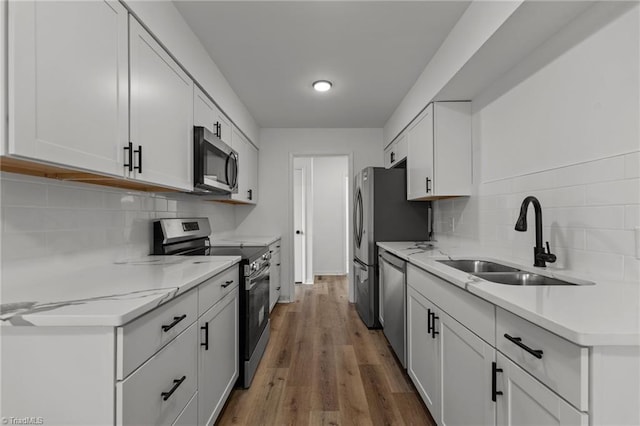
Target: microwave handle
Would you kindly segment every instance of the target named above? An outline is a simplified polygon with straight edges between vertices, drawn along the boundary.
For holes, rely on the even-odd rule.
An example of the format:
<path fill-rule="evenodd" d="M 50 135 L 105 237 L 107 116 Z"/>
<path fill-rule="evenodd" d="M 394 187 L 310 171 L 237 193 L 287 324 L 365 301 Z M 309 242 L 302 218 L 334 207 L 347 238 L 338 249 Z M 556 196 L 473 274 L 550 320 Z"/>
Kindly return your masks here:
<path fill-rule="evenodd" d="M 238 171 L 239 167 L 238 160 L 238 155 L 234 152 L 233 151 L 230 155 L 232 159 L 233 158 L 235 165 L 235 173 L 233 178 L 233 183 L 231 186 L 232 190 L 237 188 L 238 180 Z"/>

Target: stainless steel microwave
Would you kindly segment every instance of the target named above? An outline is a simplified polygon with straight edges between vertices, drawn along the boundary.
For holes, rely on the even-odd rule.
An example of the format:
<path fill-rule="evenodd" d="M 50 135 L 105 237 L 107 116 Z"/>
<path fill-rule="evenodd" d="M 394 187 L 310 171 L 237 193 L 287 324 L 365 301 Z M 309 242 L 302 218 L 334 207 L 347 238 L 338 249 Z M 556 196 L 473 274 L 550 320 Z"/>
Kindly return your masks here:
<path fill-rule="evenodd" d="M 205 127 L 194 126 L 194 192 L 205 194 L 229 194 L 238 192 L 238 154 L 215 134 L 211 132 Z"/>

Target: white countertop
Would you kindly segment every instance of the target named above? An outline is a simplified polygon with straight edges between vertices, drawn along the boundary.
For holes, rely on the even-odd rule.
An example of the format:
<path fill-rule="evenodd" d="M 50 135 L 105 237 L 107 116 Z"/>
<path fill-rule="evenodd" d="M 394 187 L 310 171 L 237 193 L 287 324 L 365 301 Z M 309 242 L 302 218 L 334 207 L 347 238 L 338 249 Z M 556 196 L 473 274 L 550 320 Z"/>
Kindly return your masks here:
<path fill-rule="evenodd" d="M 470 258 L 490 260 L 553 277 L 583 279 L 569 274 L 559 274 L 549 271 L 482 255 L 478 248 L 463 245 L 449 246 L 436 243 L 429 248 L 429 243 L 413 242 L 379 242 L 378 246 L 387 250 L 416 266 L 434 274 L 496 305 L 536 324 L 566 339 L 583 346 L 620 345 L 640 345 L 640 285 L 636 283 L 604 281 L 597 281 L 595 285 L 571 286 L 516 286 L 493 283 L 449 267 L 436 261 L 449 258 L 456 259 Z"/>
<path fill-rule="evenodd" d="M 268 246 L 277 241 L 280 240 L 281 236 L 257 236 L 235 235 L 227 236 L 229 235 L 220 238 L 212 237 L 211 240 L 211 246 L 217 247 L 222 246 Z"/>
<path fill-rule="evenodd" d="M 78 262 L 74 267 L 68 264 L 43 266 L 34 264 L 32 268 L 23 266 L 2 271 L 2 287 L 0 311 L 1 324 L 19 326 L 119 326 L 186 292 L 211 277 L 239 262 L 240 256 L 150 256 L 141 259 L 119 262 L 85 264 Z"/>

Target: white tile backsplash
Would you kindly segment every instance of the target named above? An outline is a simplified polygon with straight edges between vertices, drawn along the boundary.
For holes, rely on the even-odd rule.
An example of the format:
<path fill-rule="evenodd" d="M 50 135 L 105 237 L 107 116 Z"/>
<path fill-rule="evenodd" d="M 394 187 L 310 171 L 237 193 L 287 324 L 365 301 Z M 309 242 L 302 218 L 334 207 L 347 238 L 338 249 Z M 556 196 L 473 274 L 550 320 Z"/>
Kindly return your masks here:
<path fill-rule="evenodd" d="M 2 218 L 1 252 L 3 265 L 12 260 L 28 259 L 54 255 L 68 256 L 75 253 L 100 252 L 101 256 L 120 258 L 140 257 L 150 253 L 152 240 L 152 221 L 157 218 L 191 216 L 209 216 L 214 234 L 235 231 L 235 208 L 231 205 L 204 201 L 198 197 L 181 194 L 156 194 L 123 190 L 80 183 L 67 182 L 0 172 L 0 195 Z"/>
<path fill-rule="evenodd" d="M 558 262 L 548 265 L 549 269 L 566 270 L 595 279 L 640 281 L 640 260 L 636 259 L 634 227 L 640 227 L 640 181 L 637 168 L 640 157 L 640 151 L 535 173 L 484 183 L 476 183 L 473 197 L 435 201 L 435 237 L 476 239 L 494 255 L 501 255 L 528 264 L 532 262 L 535 239 L 533 207 L 528 210 L 529 230 L 523 234 L 513 229 L 522 201 L 528 195 L 536 196 L 542 203 L 544 239 L 549 241 L 552 250 L 558 257 Z M 455 231 L 450 225 L 452 219 L 456 221 Z"/>

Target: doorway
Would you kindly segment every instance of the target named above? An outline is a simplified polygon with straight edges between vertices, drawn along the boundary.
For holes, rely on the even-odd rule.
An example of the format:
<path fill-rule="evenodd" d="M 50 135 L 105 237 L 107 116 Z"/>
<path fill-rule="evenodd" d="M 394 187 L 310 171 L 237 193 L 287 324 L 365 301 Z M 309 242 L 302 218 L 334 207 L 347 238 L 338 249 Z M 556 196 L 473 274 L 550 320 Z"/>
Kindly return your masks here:
<path fill-rule="evenodd" d="M 291 220 L 293 244 L 294 280 L 296 284 L 313 284 L 315 276 L 349 275 L 350 255 L 350 182 L 350 155 L 292 155 L 292 193 Z"/>

